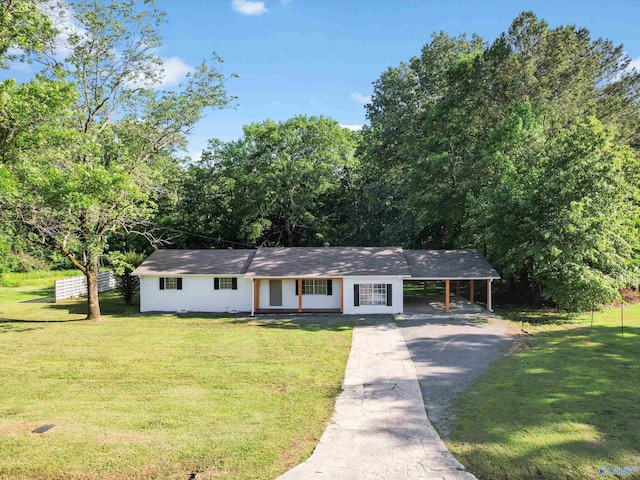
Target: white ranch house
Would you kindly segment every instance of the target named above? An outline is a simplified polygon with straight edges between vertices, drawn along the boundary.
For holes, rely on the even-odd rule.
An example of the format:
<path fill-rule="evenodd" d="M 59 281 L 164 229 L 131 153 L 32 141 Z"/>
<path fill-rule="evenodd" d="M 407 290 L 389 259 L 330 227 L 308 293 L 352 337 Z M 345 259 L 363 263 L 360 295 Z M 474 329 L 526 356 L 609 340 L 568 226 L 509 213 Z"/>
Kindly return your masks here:
<path fill-rule="evenodd" d="M 475 280 L 487 280 L 487 308 L 491 310 L 491 280 L 501 278 L 482 254 L 476 250 L 406 250 L 396 247 L 293 247 L 289 248 L 259 248 L 255 250 L 158 250 L 148 257 L 132 274 L 140 277 L 140 312 L 248 312 L 252 314 L 271 313 L 318 312 L 353 314 L 397 314 L 403 312 L 403 284 L 407 281 L 444 281 L 446 286 L 446 309 L 449 310 L 450 282 L 465 280 L 471 282 L 471 297 Z"/>

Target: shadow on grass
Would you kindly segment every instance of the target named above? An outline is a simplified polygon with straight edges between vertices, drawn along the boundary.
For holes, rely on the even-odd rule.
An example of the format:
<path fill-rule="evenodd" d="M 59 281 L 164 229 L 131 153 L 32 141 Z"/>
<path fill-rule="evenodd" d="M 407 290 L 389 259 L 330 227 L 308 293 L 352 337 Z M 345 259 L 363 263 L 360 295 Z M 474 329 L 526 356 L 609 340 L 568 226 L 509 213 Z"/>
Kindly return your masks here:
<path fill-rule="evenodd" d="M 293 315 L 279 314 L 259 315 L 252 318 L 245 313 L 216 313 L 194 312 L 179 313 L 173 312 L 139 312 L 139 296 L 135 297 L 132 305 L 127 306 L 119 295 L 112 291 L 100 294 L 100 304 L 102 316 L 107 317 L 131 318 L 138 317 L 153 319 L 159 318 L 205 320 L 222 320 L 231 325 L 254 325 L 261 328 L 286 329 L 299 329 L 309 331 L 331 330 L 336 331 L 351 329 L 356 324 L 374 324 L 381 321 L 389 321 L 393 318 L 388 315 L 349 315 L 311 314 Z M 62 323 L 87 321 L 77 316 L 87 316 L 87 298 L 78 298 L 55 303 L 51 302 L 47 303 L 44 299 L 37 299 L 29 313 L 12 312 L 15 318 L 0 319 L 0 322 L 13 323 Z M 29 319 L 36 314 L 37 318 Z M 45 320 L 48 316 L 53 318 Z"/>
<path fill-rule="evenodd" d="M 506 479 L 511 478 L 598 478 L 600 465 L 634 465 L 639 460 L 637 447 L 640 443 L 640 417 L 636 408 L 640 401 L 640 390 L 636 387 L 640 381 L 640 328 L 633 326 L 627 328 L 630 338 L 621 339 L 617 328 L 613 326 L 585 327 L 542 332 L 535 335 L 532 347 L 497 362 L 487 375 L 481 378 L 463 394 L 454 409 L 457 417 L 453 425 L 452 441 L 465 443 L 453 448 L 465 465 L 480 478 Z"/>
<path fill-rule="evenodd" d="M 499 312 L 499 316 L 507 320 L 520 323 L 528 323 L 534 325 L 550 324 L 551 325 L 568 324 L 574 322 L 578 315 L 573 313 L 561 312 L 554 310 L 510 308 L 508 309 L 501 309 Z"/>
<path fill-rule="evenodd" d="M 36 327 L 25 327 L 20 325 L 21 323 L 25 323 L 29 321 L 19 321 L 0 319 L 0 333 L 18 333 L 39 330 L 43 328 L 42 326 Z"/>
<path fill-rule="evenodd" d="M 69 299 L 58 303 L 53 302 L 53 298 L 41 297 L 34 299 L 13 302 L 0 305 L 0 322 L 9 323 L 56 323 L 79 322 L 85 320 L 88 311 L 86 298 Z M 115 292 L 107 292 L 100 295 L 100 305 L 102 314 L 105 318 L 111 316 L 126 317 L 137 316 L 139 308 L 137 304 L 127 306 Z M 31 293 L 45 293 L 50 291 L 48 287 Z"/>
<path fill-rule="evenodd" d="M 282 315 L 263 315 L 256 317 L 241 317 L 229 321 L 230 324 L 253 324 L 258 327 L 272 329 L 320 331 L 326 330 L 337 331 L 351 330 L 356 325 L 373 325 L 380 322 L 387 322 L 392 321 L 392 317 L 385 315 L 320 315 L 308 314 L 304 315 L 288 316 L 284 319 Z"/>

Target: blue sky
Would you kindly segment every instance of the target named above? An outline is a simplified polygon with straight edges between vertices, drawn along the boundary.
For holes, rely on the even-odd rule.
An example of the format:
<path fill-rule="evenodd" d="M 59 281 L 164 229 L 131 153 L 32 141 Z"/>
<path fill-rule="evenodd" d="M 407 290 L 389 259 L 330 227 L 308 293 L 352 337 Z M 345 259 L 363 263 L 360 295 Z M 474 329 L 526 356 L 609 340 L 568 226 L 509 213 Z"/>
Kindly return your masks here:
<path fill-rule="evenodd" d="M 361 125 L 365 123 L 364 103 L 372 92 L 372 84 L 384 70 L 418 54 L 433 32 L 444 31 L 451 35 L 476 33 L 490 42 L 508 28 L 512 20 L 523 10 L 532 10 L 551 25 L 572 24 L 588 28 L 593 38 L 604 37 L 624 46 L 628 54 L 640 64 L 640 1 L 519 1 L 343 0 L 157 0 L 159 8 L 167 13 L 168 23 L 163 26 L 164 46 L 160 54 L 168 58 L 167 75 L 177 81 L 192 66 L 197 65 L 214 51 L 224 59 L 222 73 L 240 75 L 226 83 L 229 93 L 238 97 L 237 108 L 211 112 L 197 125 L 189 145 L 190 156 L 196 156 L 210 138 L 233 140 L 242 135 L 242 125 L 267 119 L 284 120 L 297 114 L 326 115 L 345 125 Z"/>

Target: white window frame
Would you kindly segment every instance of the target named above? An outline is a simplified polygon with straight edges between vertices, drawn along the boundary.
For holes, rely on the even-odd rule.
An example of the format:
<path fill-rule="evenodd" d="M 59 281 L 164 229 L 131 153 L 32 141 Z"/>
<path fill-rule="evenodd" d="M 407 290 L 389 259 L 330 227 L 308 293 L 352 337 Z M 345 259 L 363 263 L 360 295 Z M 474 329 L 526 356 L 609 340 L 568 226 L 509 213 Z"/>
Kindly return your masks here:
<path fill-rule="evenodd" d="M 219 276 L 218 281 L 219 290 L 232 290 L 233 288 L 233 278 L 231 277 L 220 277 Z"/>
<path fill-rule="evenodd" d="M 387 284 L 381 283 L 372 283 L 370 284 L 359 284 L 359 306 L 387 306 Z"/>
<path fill-rule="evenodd" d="M 302 295 L 327 295 L 328 289 L 327 280 L 317 279 L 302 279 Z"/>
<path fill-rule="evenodd" d="M 178 278 L 176 277 L 165 277 L 164 280 L 164 289 L 167 290 L 177 290 L 178 288 Z"/>

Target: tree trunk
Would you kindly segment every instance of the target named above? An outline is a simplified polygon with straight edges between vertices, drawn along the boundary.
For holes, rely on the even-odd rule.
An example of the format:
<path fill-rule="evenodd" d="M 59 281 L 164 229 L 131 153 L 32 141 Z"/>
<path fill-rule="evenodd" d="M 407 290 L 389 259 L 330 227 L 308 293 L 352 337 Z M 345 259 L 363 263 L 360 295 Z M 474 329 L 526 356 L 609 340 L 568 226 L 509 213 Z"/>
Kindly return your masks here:
<path fill-rule="evenodd" d="M 98 271 L 92 268 L 88 268 L 85 274 L 87 280 L 88 296 L 88 311 L 87 320 L 101 320 L 101 314 L 98 293 Z"/>

